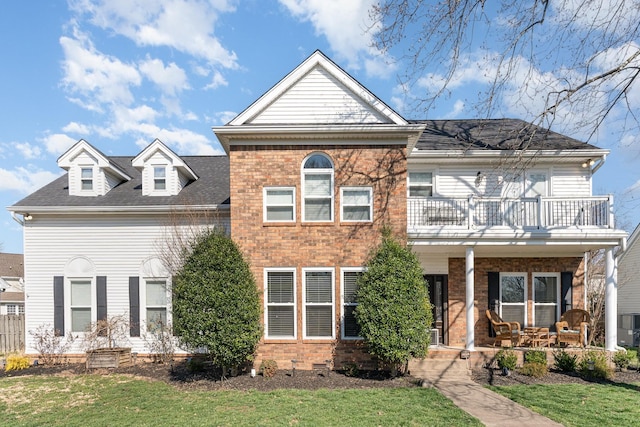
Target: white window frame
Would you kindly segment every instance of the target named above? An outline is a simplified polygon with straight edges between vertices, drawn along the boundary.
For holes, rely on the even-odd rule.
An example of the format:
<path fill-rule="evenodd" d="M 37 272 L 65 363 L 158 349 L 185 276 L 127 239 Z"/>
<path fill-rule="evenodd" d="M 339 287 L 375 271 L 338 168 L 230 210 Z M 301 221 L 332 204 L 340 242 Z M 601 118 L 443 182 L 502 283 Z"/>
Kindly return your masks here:
<path fill-rule="evenodd" d="M 366 186 L 360 187 L 340 187 L 340 199 L 341 207 L 340 205 L 341 219 L 342 222 L 364 222 L 366 223 L 373 222 L 373 191 L 372 187 Z M 351 191 L 367 191 L 369 194 L 369 201 L 368 205 L 350 204 L 345 203 L 345 198 L 344 193 Z M 362 220 L 352 219 L 346 219 L 344 209 L 346 207 L 352 207 L 350 206 L 357 207 L 364 206 L 368 206 L 369 210 L 369 219 Z"/>
<path fill-rule="evenodd" d="M 532 274 L 532 289 L 533 299 L 532 303 L 533 311 L 532 315 L 533 325 L 536 325 L 536 310 L 537 306 L 555 306 L 555 318 L 557 322 L 560 319 L 561 303 L 560 297 L 561 293 L 561 276 L 559 272 L 536 272 Z M 537 277 L 556 277 L 556 294 L 555 303 L 537 303 L 536 298 L 535 281 Z"/>
<path fill-rule="evenodd" d="M 407 197 L 420 198 L 425 196 L 411 196 L 411 188 L 431 188 L 431 196 L 426 197 L 436 197 L 436 174 L 435 170 L 414 170 L 407 172 Z M 411 178 L 411 174 L 415 174 L 422 173 L 431 173 L 431 184 L 419 183 L 412 183 Z"/>
<path fill-rule="evenodd" d="M 65 277 L 65 284 L 64 294 L 65 306 L 65 325 L 68 325 L 69 330 L 74 333 L 83 334 L 87 331 L 86 330 L 80 331 L 73 331 L 73 319 L 72 312 L 74 308 L 90 308 L 90 324 L 95 323 L 97 319 L 96 282 L 95 277 Z M 90 286 L 90 304 L 87 306 L 72 306 L 71 302 L 71 290 L 73 282 L 89 282 Z"/>
<path fill-rule="evenodd" d="M 171 324 L 171 291 L 169 278 L 163 277 L 146 277 L 142 279 L 143 286 L 140 286 L 140 301 L 143 308 L 141 311 L 140 316 L 141 323 L 144 324 L 144 328 L 147 333 L 153 333 L 154 331 L 149 328 L 149 320 L 147 314 L 148 308 L 165 308 L 166 327 Z M 147 305 L 147 285 L 153 282 L 164 282 L 165 290 L 165 305 Z"/>
<path fill-rule="evenodd" d="M 523 306 L 523 322 L 521 326 L 524 327 L 528 326 L 527 322 L 528 312 L 527 304 L 528 300 L 528 274 L 525 272 L 500 272 L 499 293 L 499 303 L 500 312 L 499 314 L 502 318 L 503 316 L 502 310 L 503 306 Z M 523 277 L 524 281 L 523 286 L 524 286 L 523 303 L 504 303 L 502 299 L 502 281 L 503 277 Z"/>
<path fill-rule="evenodd" d="M 284 186 L 280 187 L 276 186 L 269 187 L 263 187 L 263 222 L 278 223 L 296 223 L 296 194 L 295 187 L 291 186 Z M 292 220 L 270 220 L 268 217 L 268 207 L 291 207 L 292 211 Z M 268 191 L 291 191 L 292 195 L 292 204 L 283 204 L 269 203 L 268 196 Z"/>
<path fill-rule="evenodd" d="M 265 268 L 263 273 L 264 287 L 264 320 L 265 330 L 264 328 L 265 339 L 292 340 L 296 340 L 298 335 L 297 326 L 297 287 L 296 268 Z M 292 273 L 293 279 L 293 303 L 269 303 L 268 298 L 268 274 L 272 272 L 283 273 L 281 272 Z M 269 336 L 268 317 L 268 310 L 270 306 L 281 307 L 293 307 L 293 336 Z"/>
<path fill-rule="evenodd" d="M 335 268 L 323 267 L 314 267 L 302 268 L 302 315 L 303 339 L 318 340 L 335 339 L 335 326 L 336 321 L 335 316 Z M 331 273 L 331 302 L 327 303 L 310 303 L 306 301 L 306 272 L 327 272 Z M 308 306 L 331 307 L 331 335 L 323 336 L 307 336 L 306 311 Z"/>
<path fill-rule="evenodd" d="M 334 207 L 335 203 L 334 198 L 334 170 L 335 166 L 331 158 L 324 153 L 318 152 L 314 152 L 305 157 L 301 165 L 301 175 L 302 181 L 301 185 L 302 191 L 302 222 L 319 223 L 334 222 Z M 330 197 L 324 196 L 307 196 L 306 191 L 306 175 L 329 175 L 330 179 Z M 329 214 L 329 219 L 315 220 L 306 220 L 306 208 L 307 200 L 322 200 L 324 199 L 330 199 Z M 320 168 L 314 169 L 312 168 L 306 169 L 305 165 L 308 160 L 315 155 L 319 155 L 324 157 L 331 163 L 332 167 L 330 168 Z"/>
<path fill-rule="evenodd" d="M 345 290 L 344 286 L 345 278 L 345 273 L 363 273 L 366 269 L 363 267 L 342 267 L 341 270 L 340 292 L 341 298 L 340 305 L 341 303 L 341 340 L 360 340 L 364 339 L 360 336 L 354 337 L 345 335 L 346 328 L 345 323 L 345 307 L 350 306 L 355 307 L 359 304 L 356 302 L 345 302 L 344 294 Z"/>
<path fill-rule="evenodd" d="M 6 307 L 6 314 L 9 315 L 17 315 L 18 313 L 18 309 L 16 304 L 7 304 Z"/>
<path fill-rule="evenodd" d="M 80 191 L 82 192 L 91 193 L 95 192 L 95 171 L 93 165 L 79 165 L 80 185 Z M 83 175 L 83 171 L 91 171 L 91 177 L 86 179 Z M 90 188 L 83 188 L 86 181 L 90 186 Z"/>
<path fill-rule="evenodd" d="M 152 165 L 151 169 L 152 173 L 153 191 L 160 193 L 168 192 L 168 176 L 167 165 Z M 156 172 L 161 170 L 165 171 L 164 172 L 164 177 L 157 177 Z M 164 188 L 157 188 L 157 184 L 160 182 L 164 182 Z"/>

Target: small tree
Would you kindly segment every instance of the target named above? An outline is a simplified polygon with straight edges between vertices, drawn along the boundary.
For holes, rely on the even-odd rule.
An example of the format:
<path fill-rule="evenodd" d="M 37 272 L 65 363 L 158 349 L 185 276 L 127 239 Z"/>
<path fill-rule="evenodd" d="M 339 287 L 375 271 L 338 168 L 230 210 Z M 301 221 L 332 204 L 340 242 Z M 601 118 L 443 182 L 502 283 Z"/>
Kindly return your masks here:
<path fill-rule="evenodd" d="M 384 230 L 382 244 L 370 255 L 366 271 L 359 277 L 357 296 L 358 305 L 355 310 L 355 316 L 360 328 L 361 334 L 368 346 L 369 353 L 390 364 L 394 370 L 401 366 L 405 366 L 411 357 L 425 357 L 430 343 L 430 331 L 433 320 L 429 297 L 418 260 L 408 247 L 400 244 L 391 237 L 389 230 Z"/>
<path fill-rule="evenodd" d="M 223 368 L 223 375 L 226 368 L 237 368 L 252 358 L 261 335 L 260 318 L 260 302 L 255 280 L 237 245 L 223 231 L 215 229 L 197 237 L 190 253 L 174 278 L 173 287 L 173 320 L 174 332 L 184 346 L 192 350 L 205 349 L 213 364 Z"/>

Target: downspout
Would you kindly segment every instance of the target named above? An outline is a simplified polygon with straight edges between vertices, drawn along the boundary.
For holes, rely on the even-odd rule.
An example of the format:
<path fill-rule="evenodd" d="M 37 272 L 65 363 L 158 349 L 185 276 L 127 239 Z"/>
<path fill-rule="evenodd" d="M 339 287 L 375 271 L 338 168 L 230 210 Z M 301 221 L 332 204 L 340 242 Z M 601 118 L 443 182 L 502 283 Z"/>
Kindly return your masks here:
<path fill-rule="evenodd" d="M 603 166 L 606 160 L 606 154 L 604 154 L 599 161 L 593 168 L 592 170 L 592 174 L 596 173 L 599 168 Z"/>
<path fill-rule="evenodd" d="M 11 215 L 14 220 L 15 221 L 22 226 L 24 226 L 24 220 L 19 219 L 16 215 L 16 212 L 12 211 L 11 214 Z"/>

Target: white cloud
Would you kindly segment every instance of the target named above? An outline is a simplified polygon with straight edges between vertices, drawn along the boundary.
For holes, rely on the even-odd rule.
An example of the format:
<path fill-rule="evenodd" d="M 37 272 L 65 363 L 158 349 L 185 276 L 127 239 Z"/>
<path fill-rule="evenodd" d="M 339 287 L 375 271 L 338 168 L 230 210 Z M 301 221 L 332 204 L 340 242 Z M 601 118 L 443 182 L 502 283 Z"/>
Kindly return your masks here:
<path fill-rule="evenodd" d="M 231 69 L 237 68 L 237 57 L 235 53 L 226 49 L 213 34 L 215 26 L 220 14 L 234 11 L 236 1 L 226 0 L 207 1 L 187 0 L 142 0 L 134 2 L 128 1 L 98 0 L 78 0 L 70 2 L 70 8 L 80 15 L 87 14 L 94 25 L 127 37 L 140 46 L 165 46 L 207 61 L 212 64 Z"/>
<path fill-rule="evenodd" d="M 70 122 L 65 126 L 61 129 L 66 133 L 74 133 L 82 135 L 87 135 L 91 132 L 88 126 L 80 123 L 74 122 Z"/>
<path fill-rule="evenodd" d="M 31 193 L 52 181 L 60 175 L 55 173 L 39 169 L 33 166 L 27 167 L 17 167 L 12 170 L 0 168 L 0 191 L 13 191 L 23 195 Z"/>
<path fill-rule="evenodd" d="M 31 159 L 39 157 L 41 153 L 40 147 L 31 144 L 27 142 L 23 143 L 15 142 L 13 145 L 18 152 L 20 152 L 25 159 Z"/>
<path fill-rule="evenodd" d="M 342 0 L 279 0 L 282 5 L 286 7 L 294 17 L 304 22 L 309 22 L 313 25 L 317 35 L 325 36 L 331 47 L 337 54 L 339 61 L 346 61 L 348 69 L 359 69 L 364 66 L 368 75 L 386 77 L 395 71 L 395 67 L 388 58 L 371 48 L 373 36 L 380 25 L 371 23 L 369 11 L 376 0 L 351 0 L 346 2 Z"/>
<path fill-rule="evenodd" d="M 140 62 L 139 67 L 140 72 L 146 77 L 161 88 L 166 95 L 173 96 L 182 91 L 189 88 L 187 77 L 185 71 L 178 66 L 173 62 L 165 66 L 162 60 L 148 58 L 144 61 Z"/>
<path fill-rule="evenodd" d="M 133 96 L 130 90 L 130 86 L 138 86 L 141 82 L 141 77 L 135 66 L 124 63 L 117 58 L 102 54 L 94 47 L 92 42 L 84 35 L 76 30 L 73 38 L 62 36 L 60 40 L 64 53 L 63 69 L 64 73 L 63 84 L 71 93 L 79 94 L 85 98 L 80 101 L 92 110 L 99 110 L 102 103 L 119 103 L 128 105 L 133 102 Z"/>
<path fill-rule="evenodd" d="M 54 134 L 46 135 L 42 140 L 48 152 L 52 154 L 58 155 L 63 153 L 78 141 L 72 138 L 65 134 L 56 133 Z"/>
<path fill-rule="evenodd" d="M 228 123 L 235 118 L 238 114 L 238 113 L 231 111 L 220 111 L 222 112 L 218 112 L 214 115 L 215 119 L 216 125 L 224 125 Z"/>
<path fill-rule="evenodd" d="M 229 84 L 228 83 L 221 73 L 215 71 L 212 77 L 211 82 L 204 87 L 205 90 L 214 89 L 220 86 L 226 86 Z"/>

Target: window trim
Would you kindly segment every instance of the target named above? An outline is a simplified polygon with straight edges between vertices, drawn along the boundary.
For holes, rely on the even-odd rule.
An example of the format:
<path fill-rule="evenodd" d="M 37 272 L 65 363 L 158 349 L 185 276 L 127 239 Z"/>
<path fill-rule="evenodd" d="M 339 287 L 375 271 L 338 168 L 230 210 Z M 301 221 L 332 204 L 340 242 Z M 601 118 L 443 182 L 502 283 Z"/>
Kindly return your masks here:
<path fill-rule="evenodd" d="M 96 287 L 96 280 L 95 276 L 91 277 L 77 277 L 65 277 L 64 288 L 64 302 L 65 306 L 64 317 L 65 325 L 68 325 L 69 331 L 75 334 L 84 334 L 87 330 L 79 331 L 73 331 L 73 318 L 72 314 L 73 308 L 80 308 L 85 307 L 90 308 L 90 324 L 97 322 L 97 310 Z M 71 302 L 72 292 L 72 282 L 89 282 L 90 286 L 90 304 L 87 306 L 72 306 Z"/>
<path fill-rule="evenodd" d="M 296 340 L 298 336 L 297 319 L 297 285 L 296 268 L 264 268 L 263 273 L 264 287 L 263 291 L 264 305 L 264 336 L 265 340 Z M 281 272 L 292 273 L 293 279 L 293 303 L 269 303 L 268 298 L 268 275 L 272 272 Z M 269 336 L 268 317 L 268 310 L 269 306 L 289 306 L 293 307 L 293 336 Z"/>
<path fill-rule="evenodd" d="M 555 305 L 555 319 L 556 323 L 560 318 L 561 304 L 561 274 L 558 272 L 533 272 L 532 275 L 532 311 L 533 309 L 532 317 L 532 321 L 533 325 L 536 325 L 536 306 L 551 306 Z M 538 277 L 556 277 L 556 294 L 555 303 L 536 303 L 536 298 L 535 279 Z"/>
<path fill-rule="evenodd" d="M 165 313 L 166 323 L 165 327 L 168 327 L 171 323 L 171 285 L 169 277 L 142 277 L 142 282 L 143 286 L 140 286 L 140 323 L 144 325 L 144 331 L 147 333 L 153 333 L 148 326 L 149 325 L 147 311 L 150 308 L 165 308 Z M 152 282 L 164 282 L 165 290 L 165 306 L 157 305 L 147 305 L 147 285 Z"/>
<path fill-rule="evenodd" d="M 311 223 L 326 223 L 335 221 L 335 215 L 334 211 L 335 201 L 335 188 L 334 175 L 335 165 L 331 158 L 326 154 L 322 152 L 313 152 L 306 156 L 301 163 L 301 177 L 302 199 L 302 209 L 301 213 L 302 217 L 302 222 Z M 311 196 L 307 197 L 305 184 L 307 175 L 329 175 L 330 179 L 330 197 L 322 196 Z M 306 219 L 306 205 L 307 199 L 314 200 L 322 200 L 330 198 L 329 219 L 315 220 L 310 220 Z M 331 164 L 331 168 L 319 168 L 315 169 L 311 168 L 305 168 L 305 164 L 309 159 L 316 155 L 324 156 Z"/>
<path fill-rule="evenodd" d="M 373 188 L 370 186 L 352 186 L 348 187 L 340 187 L 340 202 L 341 222 L 350 222 L 369 223 L 373 222 Z M 345 204 L 344 191 L 363 191 L 365 190 L 369 192 L 369 201 L 368 205 L 350 204 Z M 369 219 L 362 220 L 352 219 L 345 219 L 344 207 L 359 207 L 362 206 L 369 206 Z"/>
<path fill-rule="evenodd" d="M 79 165 L 80 173 L 80 191 L 86 193 L 91 193 L 95 192 L 95 173 L 93 165 Z M 86 179 L 83 175 L 83 171 L 91 171 L 91 177 Z M 83 188 L 86 181 L 90 186 L 90 188 Z"/>
<path fill-rule="evenodd" d="M 525 327 L 529 326 L 527 322 L 528 312 L 528 276 L 527 272 L 500 272 L 499 275 L 499 315 L 504 318 L 502 311 L 503 305 L 512 306 L 523 306 L 523 322 L 521 326 Z M 502 300 L 502 281 L 503 277 L 524 277 L 524 285 L 523 303 L 504 303 Z"/>
<path fill-rule="evenodd" d="M 151 165 L 152 176 L 153 188 L 153 192 L 159 193 L 163 193 L 168 192 L 168 173 L 167 169 L 168 169 L 167 165 L 155 164 L 157 165 Z M 164 170 L 164 177 L 158 178 L 156 175 L 156 171 L 161 169 Z M 159 182 L 164 181 L 164 188 L 162 189 L 156 187 Z"/>
<path fill-rule="evenodd" d="M 412 184 L 411 179 L 411 174 L 416 173 L 431 173 L 431 184 L 415 184 L 414 187 L 428 188 L 429 186 L 431 189 L 431 196 L 426 197 L 436 197 L 436 177 L 437 175 L 435 169 L 430 169 L 426 170 L 421 170 L 407 171 L 407 197 L 418 198 L 423 198 L 424 196 L 410 196 Z"/>
<path fill-rule="evenodd" d="M 306 267 L 302 269 L 302 319 L 303 339 L 314 340 L 320 340 L 335 339 L 336 334 L 335 303 L 335 268 L 331 267 Z M 331 303 L 308 303 L 306 300 L 306 272 L 327 272 L 331 273 Z M 306 314 L 307 306 L 331 307 L 331 336 L 308 336 L 306 326 L 307 328 Z"/>
<path fill-rule="evenodd" d="M 269 186 L 263 188 L 263 222 L 274 223 L 296 223 L 296 190 L 295 186 Z M 280 204 L 269 204 L 267 194 L 269 190 L 291 190 L 292 194 L 292 205 Z M 292 210 L 292 220 L 272 220 L 268 219 L 268 207 L 284 207 L 286 206 L 290 206 Z"/>
<path fill-rule="evenodd" d="M 340 299 L 341 314 L 340 319 L 341 339 L 349 341 L 364 340 L 361 336 L 354 337 L 345 335 L 346 328 L 345 323 L 345 306 L 351 306 L 355 307 L 359 304 L 357 302 L 353 303 L 345 303 L 344 294 L 345 289 L 344 286 L 344 281 L 345 273 L 362 273 L 367 269 L 364 267 L 343 267 L 339 270 L 341 271 L 340 290 L 340 294 L 341 300 Z"/>

